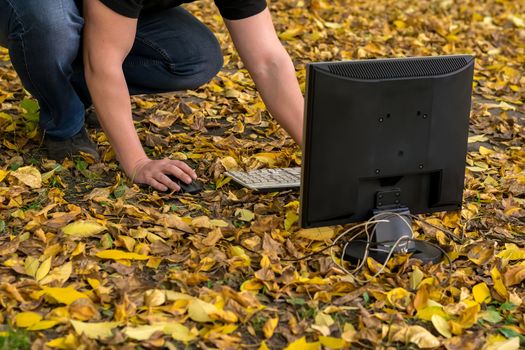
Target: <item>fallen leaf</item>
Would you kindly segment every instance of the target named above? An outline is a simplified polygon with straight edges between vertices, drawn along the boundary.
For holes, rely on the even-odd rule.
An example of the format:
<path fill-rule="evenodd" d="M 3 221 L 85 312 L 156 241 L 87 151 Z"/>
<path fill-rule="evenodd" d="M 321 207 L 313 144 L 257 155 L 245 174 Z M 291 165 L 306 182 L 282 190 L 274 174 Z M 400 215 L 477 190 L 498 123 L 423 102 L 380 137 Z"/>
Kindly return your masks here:
<path fill-rule="evenodd" d="M 255 216 L 254 213 L 246 209 L 238 208 L 235 212 L 235 216 L 240 220 L 242 221 L 249 222 L 253 220 Z"/>
<path fill-rule="evenodd" d="M 33 293 L 36 298 L 43 296 L 41 295 L 46 295 L 52 298 L 58 302 L 68 305 L 74 302 L 75 300 L 83 298 L 88 298 L 88 296 L 83 293 L 78 291 L 72 287 L 61 288 L 47 287 L 42 287 L 42 291 Z"/>
<path fill-rule="evenodd" d="M 93 221 L 78 221 L 69 224 L 61 229 L 67 235 L 78 237 L 89 237 L 100 233 L 106 230 L 105 227 Z"/>
<path fill-rule="evenodd" d="M 303 337 L 289 344 L 284 350 L 319 350 L 320 346 L 320 342 L 314 342 L 310 343 L 306 342 L 306 339 L 307 338 Z"/>
<path fill-rule="evenodd" d="M 431 318 L 432 323 L 437 331 L 446 338 L 451 338 L 452 336 L 451 332 L 450 331 L 450 327 L 448 323 L 442 316 L 438 315 L 433 315 Z"/>
<path fill-rule="evenodd" d="M 480 303 L 480 304 L 484 302 L 489 303 L 491 299 L 490 291 L 486 284 L 483 282 L 474 286 L 472 290 L 473 295 L 476 302 Z"/>
<path fill-rule="evenodd" d="M 83 334 L 91 339 L 105 339 L 110 337 L 113 335 L 112 330 L 120 324 L 117 322 L 111 322 L 89 323 L 84 322 L 80 321 L 72 320 L 70 321 L 74 328 L 77 334 L 81 335 Z"/>
<path fill-rule="evenodd" d="M 102 250 L 104 251 L 100 251 L 95 254 L 96 256 L 102 259 L 125 260 L 148 260 L 150 256 L 130 252 L 126 252 L 118 250 Z"/>
<path fill-rule="evenodd" d="M 44 261 L 37 270 L 35 275 L 35 279 L 38 281 L 42 280 L 49 272 L 51 267 L 52 259 L 50 256 L 49 258 Z"/>
<path fill-rule="evenodd" d="M 396 333 L 394 335 L 392 339 L 394 341 L 399 341 L 404 343 L 409 342 L 413 343 L 422 349 L 433 348 L 440 346 L 441 342 L 433 335 L 429 331 L 424 328 L 420 326 L 414 325 L 416 326 L 406 326 Z"/>
<path fill-rule="evenodd" d="M 22 313 L 18 313 L 15 317 L 15 325 L 18 327 L 22 328 L 26 328 L 31 326 L 39 322 L 42 318 L 43 317 L 39 314 L 34 312 L 20 312 Z"/>
<path fill-rule="evenodd" d="M 296 234 L 296 237 L 300 238 L 304 238 L 315 241 L 323 241 L 330 240 L 335 234 L 334 228 L 330 227 L 322 227 L 320 228 L 303 229 L 299 230 Z"/>
<path fill-rule="evenodd" d="M 279 320 L 279 318 L 277 317 L 275 318 L 269 318 L 265 323 L 263 327 L 263 332 L 265 336 L 266 340 L 267 339 L 271 338 L 278 324 Z"/>
<path fill-rule="evenodd" d="M 217 308 L 212 304 L 203 301 L 199 299 L 192 299 L 189 304 L 188 309 L 188 314 L 190 318 L 194 321 L 199 322 L 212 322 L 213 320 L 210 315 L 217 312 Z"/>
<path fill-rule="evenodd" d="M 25 166 L 19 168 L 15 171 L 10 174 L 19 180 L 19 181 L 33 189 L 37 189 L 42 187 L 42 180 L 40 172 L 35 167 L 31 166 Z"/>

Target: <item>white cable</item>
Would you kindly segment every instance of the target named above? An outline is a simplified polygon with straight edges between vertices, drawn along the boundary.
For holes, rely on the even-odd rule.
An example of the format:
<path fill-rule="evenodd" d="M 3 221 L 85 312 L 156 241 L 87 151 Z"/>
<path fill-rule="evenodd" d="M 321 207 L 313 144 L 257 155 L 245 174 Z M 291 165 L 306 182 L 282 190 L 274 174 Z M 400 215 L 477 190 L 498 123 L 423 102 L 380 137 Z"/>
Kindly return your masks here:
<path fill-rule="evenodd" d="M 360 231 L 350 238 L 349 242 L 350 241 L 354 240 L 357 236 L 364 232 L 366 233 L 368 239 L 369 241 L 370 236 L 368 232 L 368 224 L 373 220 L 371 219 L 366 222 L 359 224 L 348 229 L 339 235 L 334 241 L 331 248 L 330 249 L 330 255 L 335 264 L 346 273 L 352 275 L 352 273 L 350 272 L 336 261 L 335 256 L 334 258 L 333 248 L 339 239 L 358 228 L 365 226 L 365 229 Z M 387 220 L 378 220 L 373 222 L 374 223 L 387 222 L 390 222 Z M 356 268 L 354 271 L 358 270 Z M 364 253 L 367 254 L 367 252 Z M 344 249 L 343 252 L 344 254 Z"/>
<path fill-rule="evenodd" d="M 361 280 L 356 276 L 352 276 L 356 281 L 362 284 L 368 283 L 369 282 L 381 274 L 386 267 L 390 260 L 397 246 L 401 241 L 406 240 L 412 240 L 412 238 L 405 236 L 401 236 L 396 241 L 388 254 L 384 263 L 381 267 L 374 275 L 369 278 L 365 280 Z"/>
<path fill-rule="evenodd" d="M 412 234 L 413 231 L 410 224 L 403 215 L 395 212 L 381 212 L 371 217 L 368 221 L 352 227 L 341 234 L 335 239 L 331 248 L 330 249 L 330 254 L 333 261 L 338 267 L 353 278 L 358 282 L 363 284 L 368 282 L 376 277 L 385 269 L 395 250 L 401 241 L 406 240 L 412 240 L 412 235 L 410 237 L 402 236 L 397 239 L 390 250 L 374 249 L 377 251 L 388 252 L 385 262 L 377 273 L 365 281 L 360 280 L 356 275 L 358 271 L 362 269 L 368 257 L 368 253 L 370 248 L 370 244 L 376 232 L 377 224 L 380 223 L 387 223 L 391 221 L 388 219 L 378 219 L 378 217 L 390 215 L 399 217 L 407 226 Z M 333 247 L 339 239 L 358 228 L 363 227 L 365 228 L 352 236 L 343 247 L 340 260 L 342 263 L 344 260 L 344 254 L 348 245 L 359 235 L 364 232 L 367 238 L 366 245 L 363 257 L 357 267 L 351 271 L 348 271 L 343 265 L 338 263 L 335 258 L 333 252 Z M 375 225 L 370 235 L 368 227 L 372 224 Z"/>

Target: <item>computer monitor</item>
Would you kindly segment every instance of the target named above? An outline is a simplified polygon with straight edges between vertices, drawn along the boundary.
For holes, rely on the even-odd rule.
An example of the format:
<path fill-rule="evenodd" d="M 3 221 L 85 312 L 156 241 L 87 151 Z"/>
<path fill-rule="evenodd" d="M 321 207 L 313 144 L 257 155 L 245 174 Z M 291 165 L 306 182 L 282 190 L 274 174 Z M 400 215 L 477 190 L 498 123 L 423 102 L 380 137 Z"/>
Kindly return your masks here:
<path fill-rule="evenodd" d="M 306 101 L 303 144 L 300 221 L 302 227 L 307 228 L 358 222 L 369 219 L 375 212 L 385 210 L 408 210 L 413 214 L 460 210 L 462 203 L 474 64 L 474 57 L 467 55 L 362 60 L 339 62 L 312 63 L 307 65 Z"/>

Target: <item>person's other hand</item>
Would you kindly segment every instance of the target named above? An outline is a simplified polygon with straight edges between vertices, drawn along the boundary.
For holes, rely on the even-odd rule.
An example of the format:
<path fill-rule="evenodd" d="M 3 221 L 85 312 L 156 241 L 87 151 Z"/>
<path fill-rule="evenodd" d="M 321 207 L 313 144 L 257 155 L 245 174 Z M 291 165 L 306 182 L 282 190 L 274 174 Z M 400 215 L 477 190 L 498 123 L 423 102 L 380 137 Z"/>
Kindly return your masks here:
<path fill-rule="evenodd" d="M 158 160 L 144 159 L 135 166 L 134 174 L 132 174 L 132 179 L 135 183 L 142 184 L 146 184 L 151 186 L 157 190 L 162 191 L 170 190 L 179 191 L 180 187 L 167 176 L 172 175 L 186 183 L 189 183 L 198 178 L 194 170 L 182 161 L 166 159 Z"/>

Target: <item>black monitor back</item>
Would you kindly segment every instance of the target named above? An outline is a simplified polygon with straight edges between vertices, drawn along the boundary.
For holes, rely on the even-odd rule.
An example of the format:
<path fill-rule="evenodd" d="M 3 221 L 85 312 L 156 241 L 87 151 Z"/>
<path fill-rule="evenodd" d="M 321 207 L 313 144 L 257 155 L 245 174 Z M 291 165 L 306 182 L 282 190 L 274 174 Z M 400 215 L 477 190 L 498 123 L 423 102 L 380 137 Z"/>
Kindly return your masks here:
<path fill-rule="evenodd" d="M 370 218 L 374 209 L 384 210 L 406 207 L 414 214 L 456 210 L 461 208 L 466 158 L 474 58 L 466 55 L 353 61 L 329 63 L 315 63 L 307 65 L 307 79 L 301 195 L 301 227 L 314 227 L 363 221 Z"/>

